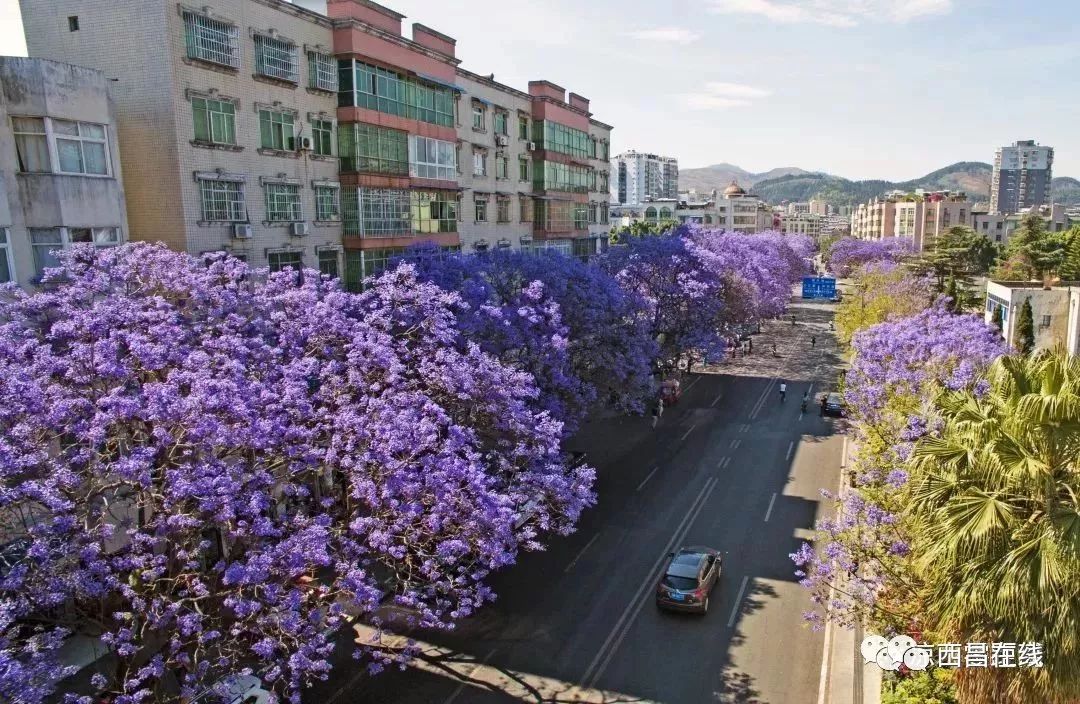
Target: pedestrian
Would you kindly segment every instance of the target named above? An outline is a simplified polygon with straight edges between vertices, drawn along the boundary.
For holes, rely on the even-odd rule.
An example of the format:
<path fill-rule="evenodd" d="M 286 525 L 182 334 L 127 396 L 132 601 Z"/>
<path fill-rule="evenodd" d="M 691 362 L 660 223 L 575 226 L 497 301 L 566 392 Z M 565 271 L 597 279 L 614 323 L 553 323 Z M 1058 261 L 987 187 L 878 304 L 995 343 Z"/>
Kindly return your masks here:
<path fill-rule="evenodd" d="M 832 321 L 830 321 L 829 326 L 830 331 L 834 331 L 835 329 L 834 322 Z"/>
<path fill-rule="evenodd" d="M 821 417 L 824 417 L 826 408 L 827 400 L 827 395 L 823 394 L 821 397 L 820 406 L 820 413 Z"/>
<path fill-rule="evenodd" d="M 786 397 L 786 391 L 787 387 L 785 382 L 781 382 L 779 386 L 780 401 L 783 403 Z"/>
<path fill-rule="evenodd" d="M 791 323 L 793 327 L 796 323 L 796 319 L 795 315 L 792 315 L 791 318 Z"/>
<path fill-rule="evenodd" d="M 663 409 L 663 403 L 662 399 L 658 399 L 656 403 L 653 408 L 652 417 L 652 428 L 656 428 L 660 415 Z"/>
<path fill-rule="evenodd" d="M 816 346 L 816 336 L 812 336 L 811 339 L 812 348 Z"/>
<path fill-rule="evenodd" d="M 753 344 L 753 343 L 752 338 L 747 341 L 748 347 L 748 352 L 752 354 Z"/>
<path fill-rule="evenodd" d="M 776 343 L 772 343 L 772 354 L 774 357 L 778 356 L 777 354 L 777 350 Z"/>

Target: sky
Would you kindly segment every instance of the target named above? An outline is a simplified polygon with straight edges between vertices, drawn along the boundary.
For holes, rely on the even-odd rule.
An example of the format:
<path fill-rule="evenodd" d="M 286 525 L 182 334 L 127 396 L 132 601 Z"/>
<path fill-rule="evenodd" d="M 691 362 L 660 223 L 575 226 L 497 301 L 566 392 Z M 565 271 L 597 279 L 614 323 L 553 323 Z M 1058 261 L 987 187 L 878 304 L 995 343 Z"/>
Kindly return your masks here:
<path fill-rule="evenodd" d="M 960 160 L 992 162 L 995 148 L 1024 138 L 1055 147 L 1054 175 L 1080 177 L 1080 19 L 1075 0 L 615 0 L 384 0 L 383 4 L 406 15 L 405 28 L 418 21 L 455 38 L 462 67 L 526 91 L 528 80 L 546 79 L 590 99 L 595 119 L 614 125 L 612 153 L 633 149 L 678 157 L 681 169 L 726 162 L 756 172 L 787 165 L 858 179 L 907 180 Z M 0 55 L 26 55 L 17 0 L 0 0 Z"/>

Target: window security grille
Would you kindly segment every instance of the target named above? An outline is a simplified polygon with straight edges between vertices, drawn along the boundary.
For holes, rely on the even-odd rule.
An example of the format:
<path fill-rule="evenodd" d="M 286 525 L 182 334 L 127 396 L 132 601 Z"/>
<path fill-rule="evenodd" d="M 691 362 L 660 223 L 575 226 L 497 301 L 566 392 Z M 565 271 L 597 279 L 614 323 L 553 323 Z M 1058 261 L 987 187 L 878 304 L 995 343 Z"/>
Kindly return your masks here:
<path fill-rule="evenodd" d="M 236 26 L 195 13 L 185 12 L 184 16 L 187 57 L 215 63 L 239 69 L 240 64 L 238 30 Z"/>
<path fill-rule="evenodd" d="M 338 68 L 337 63 L 332 56 L 317 52 L 308 52 L 309 78 L 311 88 L 335 92 L 338 92 Z"/>
<path fill-rule="evenodd" d="M 254 40 L 255 45 L 256 71 L 262 75 L 292 82 L 298 82 L 299 76 L 297 50 L 291 43 L 264 35 L 255 35 Z"/>
<path fill-rule="evenodd" d="M 204 221 L 213 221 L 241 222 L 246 220 L 243 187 L 241 183 L 236 182 L 209 180 L 201 180 L 200 187 Z"/>

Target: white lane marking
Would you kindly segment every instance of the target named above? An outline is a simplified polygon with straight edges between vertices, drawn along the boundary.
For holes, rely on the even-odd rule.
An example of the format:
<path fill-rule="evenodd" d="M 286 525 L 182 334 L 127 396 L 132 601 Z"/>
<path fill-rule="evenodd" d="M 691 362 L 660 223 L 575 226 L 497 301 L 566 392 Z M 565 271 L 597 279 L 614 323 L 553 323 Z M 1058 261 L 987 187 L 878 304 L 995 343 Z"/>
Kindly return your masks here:
<path fill-rule="evenodd" d="M 710 406 L 711 407 L 715 407 L 719 401 L 723 398 L 723 392 L 719 393 Z"/>
<path fill-rule="evenodd" d="M 717 469 L 721 469 L 727 466 L 730 462 L 732 458 L 724 456 L 717 464 Z"/>
<path fill-rule="evenodd" d="M 632 614 L 636 614 L 643 607 L 645 594 L 653 587 L 656 578 L 656 574 L 665 560 L 669 559 L 668 554 L 681 539 L 703 507 L 718 482 L 717 478 L 709 478 L 705 483 L 666 545 L 660 557 L 655 562 L 634 594 L 583 675 L 579 683 L 587 688 L 592 686 L 603 672 L 619 644 L 630 629 L 632 619 L 628 621 Z"/>
<path fill-rule="evenodd" d="M 831 644 L 833 631 L 832 622 L 829 616 L 835 591 L 831 586 L 827 609 L 822 660 L 819 677 L 818 704 L 826 704 L 826 699 L 828 688 L 828 683 L 830 672 L 831 652 Z"/>
<path fill-rule="evenodd" d="M 802 420 L 804 414 L 801 410 L 797 420 L 800 421 Z"/>
<path fill-rule="evenodd" d="M 680 442 L 685 440 L 692 431 L 696 428 L 696 424 L 694 424 L 684 433 L 680 439 Z"/>
<path fill-rule="evenodd" d="M 468 683 L 466 679 L 469 679 L 482 667 L 486 666 L 488 662 L 496 653 L 497 649 L 493 649 L 472 669 L 468 675 L 445 701 L 444 704 L 452 704 L 464 690 Z"/>
<path fill-rule="evenodd" d="M 848 440 L 847 436 L 845 434 L 843 444 L 842 457 L 841 468 L 846 468 L 847 464 Z"/>
<path fill-rule="evenodd" d="M 775 492 L 772 495 L 767 511 L 764 518 L 764 522 L 768 522 L 772 512 L 777 495 Z"/>
<path fill-rule="evenodd" d="M 785 460 L 786 461 L 790 460 L 791 458 L 794 447 L 794 441 L 789 442 L 789 448 L 788 448 Z"/>
<path fill-rule="evenodd" d="M 741 443 L 741 439 L 737 438 L 731 441 L 730 447 L 731 449 L 735 449 L 739 447 Z"/>
<path fill-rule="evenodd" d="M 691 387 L 695 385 L 702 377 L 699 375 L 694 378 L 694 380 L 689 383 L 683 391 L 683 393 L 685 393 L 689 391 Z"/>
<path fill-rule="evenodd" d="M 733 607 L 731 614 L 727 623 L 728 628 L 732 627 L 739 610 L 743 594 L 748 582 L 748 576 L 744 576 Z"/>
<path fill-rule="evenodd" d="M 659 466 L 656 466 L 644 479 L 638 486 L 636 491 L 640 491 L 644 486 L 653 476 L 659 469 Z"/>
<path fill-rule="evenodd" d="M 598 539 L 600 533 L 598 532 L 587 543 L 567 566 L 564 571 L 564 573 L 568 573 L 578 562 L 591 545 Z"/>
<path fill-rule="evenodd" d="M 752 408 L 750 414 L 750 419 L 755 419 L 766 401 L 769 393 L 771 389 L 777 380 L 777 377 L 773 377 L 768 383 L 755 404 Z"/>

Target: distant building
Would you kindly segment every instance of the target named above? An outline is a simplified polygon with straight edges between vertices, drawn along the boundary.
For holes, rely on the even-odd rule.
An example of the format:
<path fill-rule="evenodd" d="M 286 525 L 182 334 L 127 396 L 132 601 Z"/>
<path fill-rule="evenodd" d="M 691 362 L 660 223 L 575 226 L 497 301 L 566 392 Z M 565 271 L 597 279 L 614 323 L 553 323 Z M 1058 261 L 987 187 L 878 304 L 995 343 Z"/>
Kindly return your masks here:
<path fill-rule="evenodd" d="M 637 221 L 656 223 L 673 220 L 683 223 L 693 223 L 722 230 L 744 232 L 757 232 L 779 227 L 779 222 L 774 220 L 773 213 L 759 197 L 747 192 L 733 181 L 721 194 L 713 190 L 707 198 L 692 192 L 681 194 L 679 198 L 667 198 L 648 201 L 636 206 L 626 205 L 611 205 L 611 224 L 618 228 L 625 227 Z"/>
<path fill-rule="evenodd" d="M 787 204 L 786 213 L 789 215 L 794 215 L 807 214 L 811 212 L 811 204 L 806 202 L 793 202 Z"/>
<path fill-rule="evenodd" d="M 1034 140 L 1016 141 L 1012 146 L 1000 147 L 995 154 L 991 190 L 990 212 L 1004 214 L 1016 213 L 1026 208 L 1042 206 L 1051 202 L 1051 185 L 1054 150 L 1050 147 L 1037 145 Z"/>
<path fill-rule="evenodd" d="M 811 236 L 816 238 L 822 234 L 823 223 L 824 217 L 813 213 L 807 212 L 796 214 L 786 214 L 781 216 L 780 221 L 780 231 L 784 234 L 802 234 Z"/>
<path fill-rule="evenodd" d="M 808 204 L 810 213 L 822 217 L 824 217 L 831 214 L 832 210 L 831 206 L 827 202 L 819 200 L 811 200 Z"/>
<path fill-rule="evenodd" d="M 1020 225 L 1024 218 L 1033 212 L 1041 217 L 1047 230 L 1053 232 L 1061 232 L 1080 223 L 1080 211 L 1060 204 L 1028 209 L 1008 215 L 976 210 L 973 214 L 972 229 L 995 243 L 1007 244 L 1011 235 Z"/>
<path fill-rule="evenodd" d="M 912 194 L 891 192 L 880 198 L 875 198 L 856 207 L 851 216 L 851 236 L 861 239 L 877 240 L 894 237 L 901 237 L 911 239 L 917 252 L 932 246 L 933 239 L 955 226 L 971 226 L 973 204 L 963 192 L 927 192 L 919 190 Z"/>
<path fill-rule="evenodd" d="M 627 205 L 639 205 L 649 201 L 678 198 L 678 163 L 675 158 L 646 153 L 637 152 L 632 150 L 615 156 L 611 159 L 610 196 L 612 204 Z"/>
<path fill-rule="evenodd" d="M 1050 349 L 1059 345 L 1064 346 L 1069 355 L 1076 355 L 1080 349 L 1080 282 L 1041 283 L 1037 282 L 1002 282 L 989 280 L 986 285 L 986 304 L 983 318 L 988 324 L 992 324 L 999 309 L 1002 323 L 1001 337 L 1009 344 L 1015 347 L 1017 342 L 1016 324 L 1021 308 L 1025 301 L 1030 301 L 1032 307 L 1035 338 L 1035 348 L 1040 349 Z"/>
<path fill-rule="evenodd" d="M 0 282 L 15 282 L 27 287 L 39 279 L 45 268 L 58 264 L 54 252 L 82 242 L 101 247 L 116 246 L 127 239 L 128 227 L 114 108 L 108 94 L 108 77 L 96 70 L 43 59 L 0 56 Z"/>

